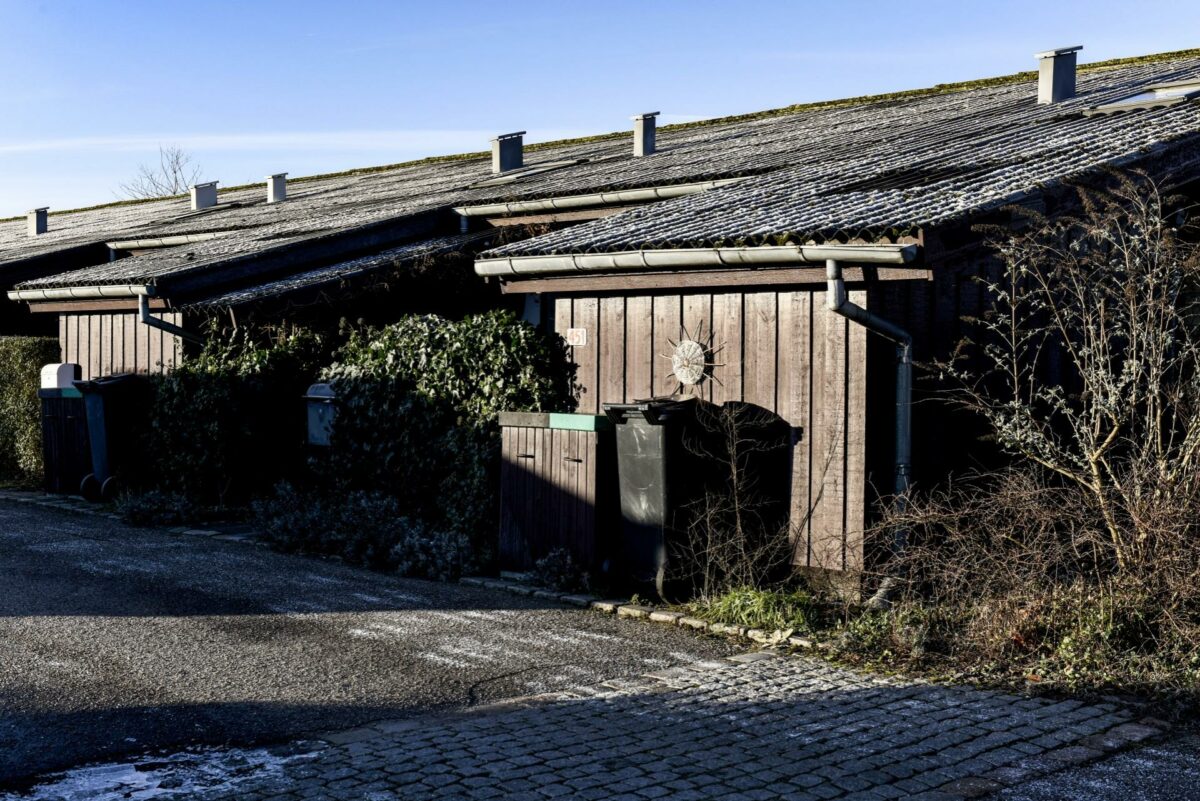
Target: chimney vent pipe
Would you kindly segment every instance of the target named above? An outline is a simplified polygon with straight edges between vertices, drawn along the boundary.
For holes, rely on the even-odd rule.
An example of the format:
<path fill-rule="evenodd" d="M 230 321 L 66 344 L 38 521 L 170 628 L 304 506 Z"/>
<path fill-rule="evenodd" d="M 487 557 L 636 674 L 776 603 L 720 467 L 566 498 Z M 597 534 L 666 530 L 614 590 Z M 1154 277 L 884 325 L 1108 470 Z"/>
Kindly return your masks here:
<path fill-rule="evenodd" d="M 1038 104 L 1052 104 L 1074 97 L 1076 92 L 1076 71 L 1077 51 L 1081 50 L 1083 46 L 1072 46 L 1034 54 L 1039 60 Z"/>
<path fill-rule="evenodd" d="M 199 210 L 217 205 L 217 181 L 197 184 L 190 187 L 191 205 L 192 210 Z"/>
<path fill-rule="evenodd" d="M 632 117 L 634 124 L 634 136 L 633 151 L 635 157 L 647 156 L 656 152 L 656 117 L 661 113 L 656 111 L 639 115 Z"/>
<path fill-rule="evenodd" d="M 48 207 L 42 207 L 30 210 L 27 214 L 27 227 L 28 235 L 32 237 L 38 236 L 47 232 L 48 228 Z"/>
<path fill-rule="evenodd" d="M 520 131 L 501 135 L 491 140 L 492 148 L 492 172 L 496 174 L 523 167 L 523 136 L 526 132 Z"/>
<path fill-rule="evenodd" d="M 287 194 L 287 172 L 266 176 L 267 198 L 267 203 L 274 203 L 286 200 Z"/>

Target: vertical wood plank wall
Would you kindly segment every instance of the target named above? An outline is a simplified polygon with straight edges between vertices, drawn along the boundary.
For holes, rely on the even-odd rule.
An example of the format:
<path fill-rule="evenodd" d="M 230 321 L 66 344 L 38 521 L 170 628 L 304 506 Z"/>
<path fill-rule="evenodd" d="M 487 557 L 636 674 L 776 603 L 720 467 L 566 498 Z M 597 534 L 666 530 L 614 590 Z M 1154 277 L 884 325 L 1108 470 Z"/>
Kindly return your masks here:
<path fill-rule="evenodd" d="M 166 373 L 182 360 L 182 343 L 178 337 L 142 324 L 135 313 L 94 313 L 90 314 L 63 314 L 59 316 L 59 337 L 63 361 L 81 364 L 83 379 L 90 379 L 121 373 Z M 159 313 L 164 321 L 181 326 L 181 313 Z"/>
<path fill-rule="evenodd" d="M 553 326 L 564 337 L 568 328 L 587 329 L 586 345 L 572 349 L 581 387 L 579 413 L 600 414 L 604 403 L 623 402 L 674 393 L 679 386 L 670 373 L 671 342 L 680 340 L 683 330 L 707 343 L 711 335 L 716 352 L 712 377 L 696 388 L 696 394 L 712 402 L 745 401 L 774 412 L 799 431 L 793 453 L 791 518 L 796 540 L 796 564 L 838 570 L 855 570 L 863 565 L 862 534 L 866 519 L 867 332 L 825 309 L 823 287 L 819 290 L 594 296 L 556 296 L 553 307 Z M 867 306 L 867 292 L 851 290 L 851 301 Z"/>
<path fill-rule="evenodd" d="M 577 563 L 592 571 L 606 554 L 597 536 L 616 503 L 615 488 L 603 481 L 605 472 L 611 470 L 611 435 L 602 439 L 596 432 L 519 426 L 503 426 L 502 431 L 501 514 L 499 553 L 501 569 L 523 571 L 533 569 L 536 561 L 557 548 L 566 549 Z"/>

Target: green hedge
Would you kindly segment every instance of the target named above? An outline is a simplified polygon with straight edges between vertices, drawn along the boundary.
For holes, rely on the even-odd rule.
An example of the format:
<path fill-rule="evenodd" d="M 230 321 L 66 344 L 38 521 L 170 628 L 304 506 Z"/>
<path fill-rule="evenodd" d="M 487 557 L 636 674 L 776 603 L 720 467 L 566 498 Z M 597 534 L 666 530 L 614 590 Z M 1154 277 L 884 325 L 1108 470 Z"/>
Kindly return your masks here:
<path fill-rule="evenodd" d="M 322 338 L 301 329 L 257 336 L 245 334 L 228 337 L 213 333 L 203 351 L 168 375 L 154 378 L 149 422 L 138 465 L 140 475 L 130 476 L 133 487 L 182 497 L 198 507 L 242 506 L 303 466 L 304 409 L 301 397 L 326 357 Z"/>
<path fill-rule="evenodd" d="M 410 383 L 417 393 L 443 408 L 453 410 L 464 425 L 494 424 L 500 411 L 573 411 L 575 404 L 574 388 L 575 371 L 561 337 L 540 330 L 520 320 L 508 311 L 494 311 L 453 320 L 433 315 L 410 316 L 386 327 L 354 332 L 339 353 L 339 362 L 326 371 L 330 379 L 397 379 Z"/>
<path fill-rule="evenodd" d="M 324 469 L 326 490 L 344 496 L 359 490 L 394 497 L 406 516 L 420 521 L 439 536 L 466 539 L 477 562 L 487 562 L 497 533 L 500 444 L 498 417 L 500 411 L 569 411 L 574 408 L 574 368 L 561 337 L 536 329 L 508 312 L 496 311 L 455 320 L 428 315 L 405 318 L 390 326 L 355 332 L 338 354 L 340 360 L 324 373 L 336 386 L 338 412 Z"/>
<path fill-rule="evenodd" d="M 60 347 L 56 339 L 28 337 L 0 337 L 0 482 L 39 483 L 42 476 L 42 447 L 40 402 L 36 394 L 40 384 L 40 372 L 43 366 L 60 361 Z"/>

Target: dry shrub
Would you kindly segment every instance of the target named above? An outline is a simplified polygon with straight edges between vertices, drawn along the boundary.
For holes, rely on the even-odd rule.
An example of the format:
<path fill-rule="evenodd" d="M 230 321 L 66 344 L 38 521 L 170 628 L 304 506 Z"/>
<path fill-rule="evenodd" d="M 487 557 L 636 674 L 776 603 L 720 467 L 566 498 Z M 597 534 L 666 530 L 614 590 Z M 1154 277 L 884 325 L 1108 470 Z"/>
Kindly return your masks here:
<path fill-rule="evenodd" d="M 905 596 L 887 613 L 868 613 L 850 624 L 847 639 L 850 649 L 899 660 L 947 660 L 959 666 L 1078 687 L 1117 686 L 1148 689 L 1196 686 L 1200 664 L 1200 589 L 1200 547 L 1193 541 L 1177 540 L 1162 563 L 1116 567 L 1105 521 L 1086 492 L 1036 470 L 1016 468 L 1004 472 L 975 477 L 942 491 L 912 499 L 902 514 L 892 513 L 872 536 L 890 537 L 889 525 L 904 525 L 912 533 L 909 547 L 894 568 L 907 579 Z M 1179 512 L 1194 517 L 1200 505 Z"/>
<path fill-rule="evenodd" d="M 1196 686 L 1200 623 L 1200 251 L 1179 226 L 1178 203 L 1165 199 L 1151 182 L 1137 176 L 1114 176 L 1105 191 L 1080 192 L 1079 215 L 1049 219 L 1022 211 L 1024 230 L 998 242 L 1003 269 L 984 283 L 994 305 L 958 353 L 962 360 L 938 366 L 956 382 L 947 397 L 989 422 L 993 439 L 1013 457 L 1011 470 L 977 477 L 896 505 L 873 536 L 890 538 L 896 530 L 909 532 L 909 548 L 890 563 L 890 575 L 901 578 L 907 595 L 890 613 L 867 616 L 850 628 L 852 640 L 894 653 L 940 656 L 1079 686 Z"/>
<path fill-rule="evenodd" d="M 695 405 L 695 415 L 683 438 L 683 446 L 699 467 L 688 476 L 688 482 L 702 489 L 683 511 L 685 522 L 680 540 L 671 544 L 670 564 L 674 583 L 688 585 L 690 597 L 709 600 L 738 589 L 760 589 L 776 585 L 787 576 L 793 548 L 788 521 L 788 486 L 777 479 L 788 476 L 790 460 L 790 428 L 778 416 L 758 406 L 734 402 L 718 405 L 700 402 Z"/>

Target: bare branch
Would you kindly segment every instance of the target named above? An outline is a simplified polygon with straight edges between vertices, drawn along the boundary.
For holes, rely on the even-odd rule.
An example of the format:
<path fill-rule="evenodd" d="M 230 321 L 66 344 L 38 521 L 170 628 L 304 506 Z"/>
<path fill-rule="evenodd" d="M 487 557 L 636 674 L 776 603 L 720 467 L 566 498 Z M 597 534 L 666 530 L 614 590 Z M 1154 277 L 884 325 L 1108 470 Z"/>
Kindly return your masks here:
<path fill-rule="evenodd" d="M 168 197 L 184 194 L 199 180 L 201 169 L 183 149 L 177 146 L 159 146 L 159 163 L 157 167 L 145 164 L 139 165 L 137 173 L 133 179 L 120 185 L 120 194 L 129 199 Z"/>

